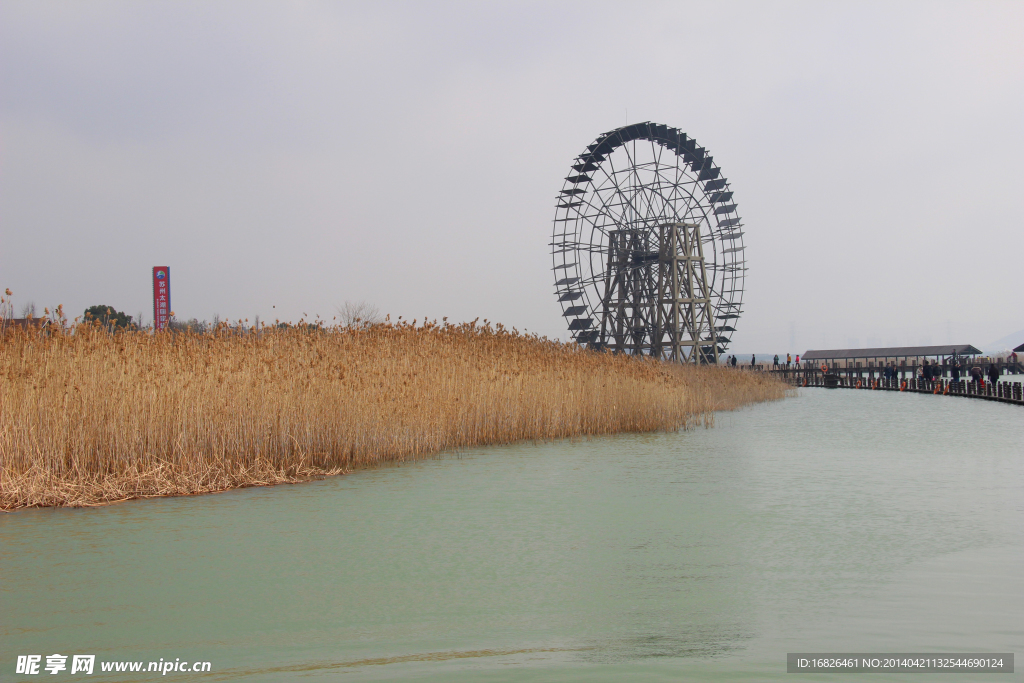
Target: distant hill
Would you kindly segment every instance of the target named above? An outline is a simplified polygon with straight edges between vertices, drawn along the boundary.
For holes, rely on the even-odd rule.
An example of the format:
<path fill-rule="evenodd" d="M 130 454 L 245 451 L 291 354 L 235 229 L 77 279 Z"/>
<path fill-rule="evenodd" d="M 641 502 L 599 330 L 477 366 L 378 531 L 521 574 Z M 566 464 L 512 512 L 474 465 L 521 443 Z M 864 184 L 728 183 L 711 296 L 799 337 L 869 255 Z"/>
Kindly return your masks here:
<path fill-rule="evenodd" d="M 1002 338 L 986 344 L 981 347 L 984 352 L 989 353 L 994 353 L 1009 349 L 1012 349 L 1024 343 L 1024 328 Z"/>

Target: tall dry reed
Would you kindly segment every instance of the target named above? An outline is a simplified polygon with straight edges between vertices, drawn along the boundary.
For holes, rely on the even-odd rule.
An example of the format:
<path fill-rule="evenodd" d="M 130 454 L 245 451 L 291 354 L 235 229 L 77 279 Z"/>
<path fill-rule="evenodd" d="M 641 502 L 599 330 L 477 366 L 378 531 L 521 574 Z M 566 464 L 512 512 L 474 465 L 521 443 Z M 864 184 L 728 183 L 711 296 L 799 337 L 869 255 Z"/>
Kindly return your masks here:
<path fill-rule="evenodd" d="M 243 335 L 223 327 L 215 334 L 115 332 L 83 324 L 71 331 L 7 330 L 0 342 L 0 510 L 33 506 L 92 505 L 140 497 L 200 493 L 237 487 L 300 481 L 471 446 L 625 432 L 672 430 L 708 421 L 713 412 L 785 396 L 786 387 L 761 375 L 716 368 L 695 368 L 585 351 L 579 348 L 489 326 L 383 324 L 357 329 L 288 328 Z"/>

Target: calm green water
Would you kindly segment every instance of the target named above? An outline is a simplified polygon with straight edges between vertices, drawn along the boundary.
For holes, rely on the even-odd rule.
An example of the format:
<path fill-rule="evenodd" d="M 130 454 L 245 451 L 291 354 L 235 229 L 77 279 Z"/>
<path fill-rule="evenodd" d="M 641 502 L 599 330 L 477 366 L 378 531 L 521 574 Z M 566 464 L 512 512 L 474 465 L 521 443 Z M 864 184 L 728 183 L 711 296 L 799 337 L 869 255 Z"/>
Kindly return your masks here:
<path fill-rule="evenodd" d="M 785 673 L 786 651 L 1024 651 L 1024 409 L 995 403 L 919 395 L 807 389 L 797 398 L 718 416 L 714 429 L 493 448 L 308 484 L 187 498 L 139 501 L 100 509 L 29 511 L 0 517 L 0 680 L 232 680 L 637 681 L 793 679 Z M 17 654 L 96 654 L 99 660 L 207 660 L 212 674 L 121 674 L 14 676 Z M 974 680 L 963 676 L 914 674 L 912 680 Z M 852 680 L 858 676 L 794 675 L 800 680 Z M 1015 677 L 989 674 L 975 679 L 994 682 Z M 875 674 L 871 681 L 908 679 Z"/>

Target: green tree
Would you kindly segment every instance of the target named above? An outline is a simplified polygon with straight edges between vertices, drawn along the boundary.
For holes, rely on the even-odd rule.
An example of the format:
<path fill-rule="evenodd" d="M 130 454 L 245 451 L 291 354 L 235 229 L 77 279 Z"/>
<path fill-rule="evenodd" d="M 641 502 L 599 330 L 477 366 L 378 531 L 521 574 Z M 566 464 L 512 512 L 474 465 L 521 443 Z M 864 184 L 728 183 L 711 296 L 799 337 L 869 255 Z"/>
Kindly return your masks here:
<path fill-rule="evenodd" d="M 86 309 L 84 313 L 84 321 L 89 322 L 96 320 L 100 322 L 111 329 L 135 329 L 135 325 L 131 317 L 124 313 L 117 310 L 110 306 L 96 305 Z"/>

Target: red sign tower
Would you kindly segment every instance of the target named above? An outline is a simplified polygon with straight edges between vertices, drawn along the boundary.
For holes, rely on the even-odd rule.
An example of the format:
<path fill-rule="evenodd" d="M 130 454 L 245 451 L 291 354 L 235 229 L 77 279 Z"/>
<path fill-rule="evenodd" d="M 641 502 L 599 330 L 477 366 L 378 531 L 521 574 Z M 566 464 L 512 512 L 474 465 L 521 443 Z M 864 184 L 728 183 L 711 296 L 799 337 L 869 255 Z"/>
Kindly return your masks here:
<path fill-rule="evenodd" d="M 169 322 L 171 309 L 170 296 L 170 275 L 168 266 L 158 266 L 153 268 L 153 289 L 154 323 L 155 330 L 163 330 Z"/>

